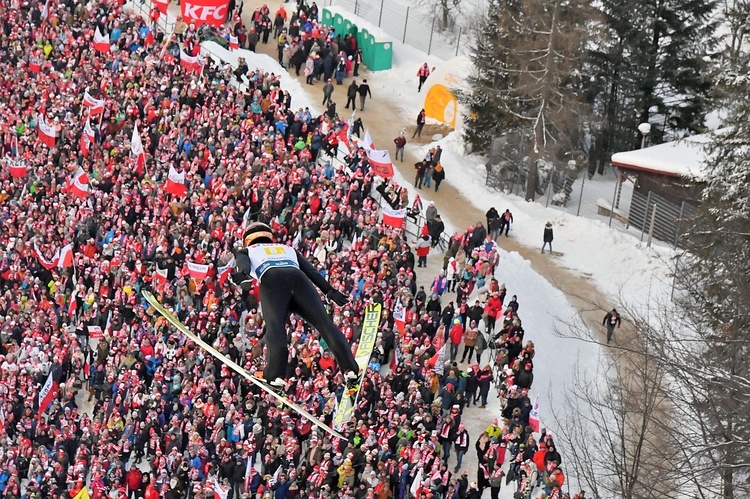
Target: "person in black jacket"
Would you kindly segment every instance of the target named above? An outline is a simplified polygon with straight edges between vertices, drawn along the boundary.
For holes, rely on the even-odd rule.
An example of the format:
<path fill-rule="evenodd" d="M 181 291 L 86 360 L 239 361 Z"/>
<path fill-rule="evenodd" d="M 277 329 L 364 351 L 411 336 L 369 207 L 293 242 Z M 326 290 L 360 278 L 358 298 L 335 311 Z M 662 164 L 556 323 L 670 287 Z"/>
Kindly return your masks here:
<path fill-rule="evenodd" d="M 426 121 L 426 113 L 423 108 L 418 115 L 416 121 L 416 128 L 412 138 L 419 136 L 421 139 L 421 133 L 423 128 Z"/>
<path fill-rule="evenodd" d="M 361 111 L 364 111 L 365 105 L 365 101 L 367 96 L 372 97 L 371 91 L 366 79 L 364 79 L 362 84 L 360 84 L 358 88 L 358 92 L 360 97 L 360 103 Z"/>
<path fill-rule="evenodd" d="M 542 255 L 544 253 L 545 247 L 547 244 L 551 253 L 552 251 L 553 231 L 551 222 L 548 221 L 545 226 L 543 237 L 543 245 L 541 251 Z"/>
<path fill-rule="evenodd" d="M 352 109 L 356 109 L 356 104 L 355 100 L 358 92 L 358 86 L 356 80 L 354 79 L 347 89 L 347 100 L 345 108 L 348 109 L 351 103 Z"/>
<path fill-rule="evenodd" d="M 605 316 L 602 322 L 602 325 L 605 325 L 607 329 L 607 343 L 610 343 L 612 335 L 614 331 L 615 327 L 620 328 L 621 324 L 621 319 L 619 314 L 613 307 L 612 311 L 608 312 Z"/>

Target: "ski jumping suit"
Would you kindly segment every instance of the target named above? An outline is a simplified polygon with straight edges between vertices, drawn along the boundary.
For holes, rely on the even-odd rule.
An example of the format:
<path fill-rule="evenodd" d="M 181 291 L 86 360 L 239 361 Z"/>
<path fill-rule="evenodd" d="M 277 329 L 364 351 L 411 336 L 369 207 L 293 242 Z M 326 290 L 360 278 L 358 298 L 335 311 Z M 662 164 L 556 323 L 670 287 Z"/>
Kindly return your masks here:
<path fill-rule="evenodd" d="M 253 244 L 237 252 L 236 263 L 238 270 L 260 281 L 260 301 L 262 305 L 262 314 L 266 324 L 266 341 L 268 349 L 268 356 L 263 378 L 270 381 L 279 378 L 285 379 L 288 362 L 288 350 L 286 328 L 286 322 L 291 312 L 297 313 L 317 330 L 328 345 L 342 372 L 352 371 L 356 373 L 359 369 L 347 340 L 327 314 L 323 304 L 313 284 L 326 294 L 333 288 L 318 271 L 296 250 L 285 245 L 272 243 L 273 244 Z"/>

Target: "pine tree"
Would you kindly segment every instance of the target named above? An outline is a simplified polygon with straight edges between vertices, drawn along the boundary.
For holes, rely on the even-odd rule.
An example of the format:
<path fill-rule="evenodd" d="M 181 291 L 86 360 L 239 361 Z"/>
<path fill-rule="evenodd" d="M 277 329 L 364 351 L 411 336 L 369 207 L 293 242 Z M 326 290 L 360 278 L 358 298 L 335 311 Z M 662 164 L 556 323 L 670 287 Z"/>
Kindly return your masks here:
<path fill-rule="evenodd" d="M 586 73 L 590 75 L 589 98 L 599 119 L 594 126 L 594 143 L 590 157 L 592 170 L 598 167 L 601 172 L 613 152 L 637 148 L 640 142 L 637 130 L 638 123 L 651 123 L 652 129 L 649 140 L 656 143 L 703 131 L 707 103 L 711 89 L 712 74 L 709 57 L 716 46 L 717 22 L 711 17 L 716 9 L 716 0 L 602 0 L 599 4 L 601 22 L 598 27 L 598 38 L 590 54 L 590 61 Z"/>
<path fill-rule="evenodd" d="M 473 59 L 477 74 L 470 79 L 472 93 L 463 97 L 471 112 L 467 122 L 466 138 L 473 145 L 486 150 L 491 137 L 523 129 L 528 144 L 529 158 L 526 198 L 533 199 L 536 191 L 537 162 L 544 160 L 556 160 L 579 149 L 579 135 L 582 113 L 580 79 L 585 44 L 588 36 L 586 27 L 591 10 L 587 1 L 581 0 L 493 0 L 473 51 Z"/>

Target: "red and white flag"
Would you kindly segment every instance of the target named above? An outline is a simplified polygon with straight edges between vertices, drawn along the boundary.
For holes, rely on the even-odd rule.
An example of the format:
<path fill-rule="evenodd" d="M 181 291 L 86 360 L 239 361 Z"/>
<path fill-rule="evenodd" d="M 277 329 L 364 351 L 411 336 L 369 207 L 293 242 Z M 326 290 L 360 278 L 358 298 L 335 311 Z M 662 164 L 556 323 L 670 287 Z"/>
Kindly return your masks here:
<path fill-rule="evenodd" d="M 60 251 L 59 256 L 58 267 L 60 268 L 73 267 L 73 252 L 72 243 L 69 243 L 63 247 Z"/>
<path fill-rule="evenodd" d="M 90 378 L 91 358 L 91 351 L 89 350 L 86 355 L 83 368 L 84 376 L 85 380 L 86 379 Z"/>
<path fill-rule="evenodd" d="M 72 193 L 77 197 L 87 197 L 89 192 L 89 179 L 87 173 L 79 166 L 72 179 L 69 180 L 68 185 L 68 191 Z"/>
<path fill-rule="evenodd" d="M 111 51 L 109 34 L 103 35 L 99 30 L 98 25 L 95 30 L 93 41 L 94 43 L 94 47 L 97 51 L 105 53 Z"/>
<path fill-rule="evenodd" d="M 76 298 L 77 294 L 77 289 L 74 291 L 69 299 L 68 309 L 68 313 L 69 317 L 73 317 L 76 313 L 78 307 Z"/>
<path fill-rule="evenodd" d="M 373 172 L 383 178 L 389 178 L 394 175 L 393 166 L 388 150 L 377 150 L 365 148 L 370 165 Z"/>
<path fill-rule="evenodd" d="M 101 327 L 97 325 L 90 325 L 92 326 L 87 326 L 87 329 L 89 334 L 89 338 L 92 339 L 99 339 L 103 338 L 104 334 L 104 333 Z"/>
<path fill-rule="evenodd" d="M 112 316 L 112 312 L 111 309 L 108 313 L 107 320 L 105 324 L 104 333 L 110 335 L 111 335 L 112 332 L 111 327 L 112 329 L 111 322 Z"/>
<path fill-rule="evenodd" d="M 406 310 L 400 298 L 398 298 L 394 307 L 393 312 L 393 316 L 395 325 L 401 336 L 403 337 L 405 333 L 406 315 Z"/>
<path fill-rule="evenodd" d="M 202 264 L 198 264 L 193 262 L 186 262 L 188 272 L 191 278 L 197 280 L 204 280 L 208 275 L 209 269 L 209 265 Z"/>
<path fill-rule="evenodd" d="M 46 259 L 37 245 L 34 241 L 33 251 L 40 263 L 45 269 L 49 270 L 58 266 L 59 258 L 59 249 L 56 253 L 51 259 Z"/>
<path fill-rule="evenodd" d="M 404 208 L 396 210 L 387 205 L 382 207 L 383 223 L 391 227 L 399 229 L 403 227 L 404 221 L 406 214 L 406 209 Z"/>
<path fill-rule="evenodd" d="M 56 132 L 54 126 L 49 125 L 46 121 L 44 116 L 40 114 L 38 118 L 38 124 L 37 124 L 39 140 L 44 144 L 51 148 L 55 146 L 56 140 Z"/>
<path fill-rule="evenodd" d="M 156 9 L 163 14 L 167 14 L 168 7 L 169 3 L 169 0 L 153 0 L 153 4 Z"/>
<path fill-rule="evenodd" d="M 156 281 L 164 285 L 167 281 L 168 275 L 168 269 L 160 269 L 157 267 L 152 277 Z"/>
<path fill-rule="evenodd" d="M 38 56 L 34 54 L 32 54 L 29 59 L 28 66 L 29 70 L 35 73 L 39 73 L 41 69 L 42 61 L 42 59 Z"/>
<path fill-rule="evenodd" d="M 235 50 L 239 49 L 238 39 L 236 36 L 230 35 L 229 41 L 229 45 L 230 49 Z"/>
<path fill-rule="evenodd" d="M 135 172 L 138 174 L 142 174 L 144 170 L 145 160 L 145 150 L 136 124 L 133 131 L 131 142 L 131 154 L 135 159 Z"/>
<path fill-rule="evenodd" d="M 95 139 L 95 134 L 90 124 L 90 120 L 87 118 L 82 134 L 81 139 L 80 148 L 83 155 L 87 158 L 91 145 Z"/>
<path fill-rule="evenodd" d="M 218 278 L 218 282 L 223 285 L 231 274 L 231 270 L 235 267 L 235 258 L 233 257 L 226 265 L 222 266 L 217 269 Z"/>
<path fill-rule="evenodd" d="M 539 433 L 540 427 L 539 404 L 539 395 L 537 394 L 533 405 L 531 410 L 529 414 L 529 425 L 534 433 Z"/>
<path fill-rule="evenodd" d="M 84 95 L 83 105 L 89 109 L 89 115 L 94 116 L 100 114 L 104 112 L 105 100 L 101 99 L 96 99 L 89 95 L 87 90 Z"/>
<path fill-rule="evenodd" d="M 177 196 L 187 196 L 187 188 L 184 183 L 185 181 L 185 177 L 184 173 L 178 173 L 174 167 L 170 166 L 167 179 L 166 186 L 166 191 L 171 194 Z"/>
<path fill-rule="evenodd" d="M 367 130 L 364 137 L 363 141 L 364 142 L 360 145 L 367 150 L 373 150 L 375 149 L 374 145 L 374 141 L 373 141 L 371 136 L 369 130 Z"/>
<path fill-rule="evenodd" d="M 41 12 L 41 18 L 46 20 L 49 19 L 50 9 L 50 0 L 46 0 L 45 4 L 42 9 Z"/>
<path fill-rule="evenodd" d="M 443 344 L 439 351 L 434 354 L 426 363 L 433 369 L 435 373 L 441 376 L 443 375 L 445 364 L 445 349 L 447 345 Z"/>
<path fill-rule="evenodd" d="M 180 63 L 184 70 L 198 73 L 202 72 L 204 61 L 200 56 L 191 56 L 187 54 L 184 50 L 180 50 Z"/>
<path fill-rule="evenodd" d="M 6 158 L 5 161 L 8 166 L 9 172 L 12 177 L 16 178 L 25 177 L 27 174 L 27 168 L 25 160 L 21 159 Z"/>
<path fill-rule="evenodd" d="M 53 402 L 57 396 L 59 391 L 59 385 L 53 378 L 51 372 L 39 393 L 38 402 L 38 412 L 40 420 L 41 416 Z"/>

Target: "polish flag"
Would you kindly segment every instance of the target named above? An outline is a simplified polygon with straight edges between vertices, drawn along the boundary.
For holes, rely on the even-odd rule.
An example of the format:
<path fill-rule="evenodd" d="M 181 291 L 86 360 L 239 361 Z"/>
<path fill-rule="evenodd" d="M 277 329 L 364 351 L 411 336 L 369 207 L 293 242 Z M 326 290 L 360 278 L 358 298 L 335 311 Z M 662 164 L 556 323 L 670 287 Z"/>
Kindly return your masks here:
<path fill-rule="evenodd" d="M 217 269 L 218 278 L 218 282 L 222 285 L 224 284 L 230 275 L 232 269 L 235 265 L 235 258 L 233 257 L 226 265 L 222 266 Z"/>
<path fill-rule="evenodd" d="M 404 221 L 406 214 L 406 209 L 404 208 L 397 210 L 392 209 L 391 207 L 386 205 L 382 207 L 383 223 L 391 227 L 399 229 L 403 227 Z"/>
<path fill-rule="evenodd" d="M 145 159 L 145 152 L 143 144 L 140 135 L 138 131 L 137 125 L 135 125 L 134 128 L 131 141 L 131 150 L 130 152 L 131 156 L 135 157 L 136 164 L 135 169 L 135 173 L 139 175 L 143 173 L 144 169 Z"/>
<path fill-rule="evenodd" d="M 90 325 L 92 326 L 87 326 L 87 329 L 89 334 L 89 338 L 92 339 L 99 339 L 103 338 L 104 334 L 104 333 L 101 327 L 97 325 Z"/>
<path fill-rule="evenodd" d="M 100 114 L 104 112 L 105 100 L 101 99 L 95 99 L 89 95 L 87 90 L 84 95 L 83 105 L 89 109 L 89 115 L 92 116 Z"/>
<path fill-rule="evenodd" d="M 60 268 L 73 267 L 73 254 L 72 243 L 69 243 L 60 250 L 58 265 L 56 265 Z"/>
<path fill-rule="evenodd" d="M 91 144 L 95 141 L 95 134 L 90 124 L 90 120 L 87 118 L 83 131 L 81 138 L 80 146 L 82 154 L 87 158 L 90 148 Z"/>
<path fill-rule="evenodd" d="M 164 285 L 167 281 L 168 275 L 168 269 L 159 269 L 157 266 L 156 270 L 152 276 L 154 280 Z"/>
<path fill-rule="evenodd" d="M 50 373 L 44 385 L 39 393 L 38 402 L 38 413 L 40 420 L 42 415 L 52 403 L 57 396 L 59 391 L 59 385 L 53 378 L 51 373 Z"/>
<path fill-rule="evenodd" d="M 68 313 L 69 317 L 73 317 L 75 314 L 77 310 L 77 302 L 76 298 L 77 294 L 77 289 L 75 289 L 69 300 Z"/>
<path fill-rule="evenodd" d="M 400 358 L 400 354 L 397 346 L 394 350 L 391 361 L 389 365 L 389 368 L 394 372 L 396 371 Z"/>
<path fill-rule="evenodd" d="M 229 41 L 229 45 L 230 49 L 236 50 L 239 49 L 238 39 L 236 36 L 230 35 Z"/>
<path fill-rule="evenodd" d="M 169 3 L 169 0 L 153 0 L 153 4 L 156 9 L 163 14 L 167 14 L 168 7 Z"/>
<path fill-rule="evenodd" d="M 40 58 L 36 55 L 32 55 L 29 59 L 28 66 L 29 70 L 35 73 L 39 73 L 41 69 L 42 62 Z"/>
<path fill-rule="evenodd" d="M 85 358 L 84 367 L 83 365 L 84 378 L 86 379 L 90 378 L 91 358 L 91 353 L 92 352 L 88 351 Z"/>
<path fill-rule="evenodd" d="M 108 313 L 107 320 L 105 324 L 104 333 L 108 335 L 112 333 L 111 327 L 112 329 L 111 322 L 112 317 L 112 313 L 111 309 Z"/>
<path fill-rule="evenodd" d="M 369 130 L 367 130 L 364 137 L 362 147 L 369 151 L 370 150 L 375 150 L 374 143 L 370 134 Z"/>
<path fill-rule="evenodd" d="M 40 114 L 38 120 L 38 136 L 41 142 L 51 148 L 55 146 L 56 140 L 56 134 L 54 126 L 48 125 L 43 115 Z"/>
<path fill-rule="evenodd" d="M 207 277 L 209 270 L 209 265 L 199 264 L 187 261 L 187 269 L 189 274 L 192 279 L 199 280 L 203 280 Z"/>
<path fill-rule="evenodd" d="M 389 178 L 394 175 L 393 166 L 388 150 L 377 150 L 365 148 L 370 165 L 373 172 L 374 173 L 384 178 Z"/>
<path fill-rule="evenodd" d="M 198 56 L 191 56 L 187 54 L 184 50 L 180 50 L 180 63 L 184 70 L 198 73 L 202 72 L 203 66 L 203 60 Z"/>
<path fill-rule="evenodd" d="M 41 15 L 42 19 L 49 19 L 50 7 L 50 0 L 46 0 L 45 4 L 42 9 L 41 11 Z"/>
<path fill-rule="evenodd" d="M 540 429 L 539 403 L 539 395 L 537 394 L 533 405 L 531 410 L 529 414 L 529 425 L 534 433 L 538 433 Z"/>
<path fill-rule="evenodd" d="M 68 183 L 68 190 L 73 193 L 77 197 L 87 197 L 89 192 L 89 180 L 88 175 L 79 166 L 73 177 Z"/>
<path fill-rule="evenodd" d="M 398 298 L 394 307 L 393 312 L 393 316 L 395 325 L 403 339 L 405 333 L 406 315 L 406 310 L 400 298 Z"/>
<path fill-rule="evenodd" d="M 15 178 L 24 177 L 27 175 L 27 168 L 25 160 L 7 158 L 6 162 L 8 166 L 10 175 Z"/>
<path fill-rule="evenodd" d="M 40 263 L 45 269 L 49 270 L 58 266 L 59 258 L 60 258 L 59 251 L 50 259 L 46 259 L 37 245 L 34 241 L 33 251 Z"/>
<path fill-rule="evenodd" d="M 103 35 L 99 30 L 98 26 L 96 26 L 93 42 L 94 42 L 94 47 L 97 51 L 105 53 L 111 50 L 109 34 Z"/>
<path fill-rule="evenodd" d="M 185 175 L 176 171 L 173 166 L 170 166 L 166 186 L 166 191 L 171 194 L 177 196 L 187 196 L 187 188 L 184 183 L 185 181 Z"/>
<path fill-rule="evenodd" d="M 438 352 L 433 355 L 427 362 L 427 365 L 433 369 L 435 373 L 441 376 L 443 375 L 445 364 L 445 345 L 443 345 Z"/>

